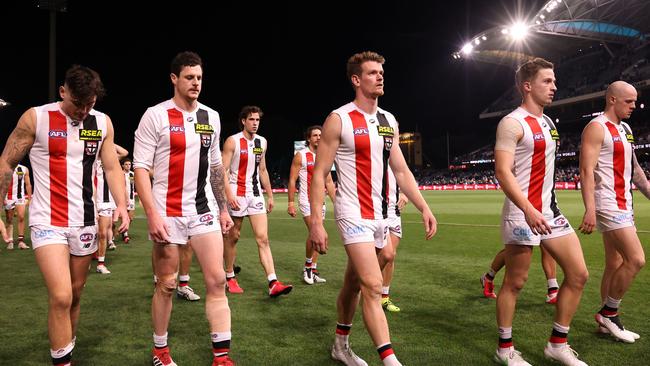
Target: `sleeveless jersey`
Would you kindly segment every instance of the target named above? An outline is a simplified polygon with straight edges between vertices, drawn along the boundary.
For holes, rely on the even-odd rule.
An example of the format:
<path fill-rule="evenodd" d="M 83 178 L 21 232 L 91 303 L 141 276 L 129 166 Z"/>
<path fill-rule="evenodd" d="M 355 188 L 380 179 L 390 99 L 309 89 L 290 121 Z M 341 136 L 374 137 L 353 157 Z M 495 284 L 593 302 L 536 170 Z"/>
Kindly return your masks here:
<path fill-rule="evenodd" d="M 129 171 L 124 173 L 126 190 L 127 198 L 127 200 L 132 201 L 134 200 L 135 187 L 134 180 L 134 173 L 133 171 Z"/>
<path fill-rule="evenodd" d="M 34 191 L 29 213 L 29 225 L 41 224 L 62 227 L 94 226 L 96 213 L 93 198 L 93 187 L 94 165 L 107 132 L 107 119 L 105 114 L 92 109 L 85 120 L 75 124 L 60 108 L 59 103 L 55 102 L 34 108 L 36 115 L 36 126 L 35 139 L 29 155 L 32 166 L 34 181 Z"/>
<path fill-rule="evenodd" d="M 514 161 L 513 173 L 521 190 L 533 206 L 544 215 L 545 219 L 550 220 L 562 214 L 557 205 L 554 189 L 554 182 L 556 149 L 559 144 L 559 135 L 552 120 L 544 114 L 542 118 L 535 117 L 520 107 L 506 116 L 518 120 L 523 130 L 524 134 L 516 146 Z M 503 208 L 503 220 L 525 220 L 524 214 L 510 199 L 506 197 Z"/>
<path fill-rule="evenodd" d="M 370 115 L 362 111 L 352 102 L 332 111 L 342 119 L 340 143 L 334 161 L 337 171 L 338 181 L 337 198 L 335 204 L 335 215 L 336 219 L 346 218 L 351 219 L 366 219 L 375 220 L 387 218 L 388 212 L 388 161 L 397 126 L 397 122 L 392 114 L 378 107 L 376 114 Z"/>
<path fill-rule="evenodd" d="M 399 188 L 397 185 L 396 179 L 392 171 L 389 166 L 387 173 L 388 173 L 388 183 L 387 187 L 388 191 L 388 217 L 400 217 L 400 211 L 398 207 L 397 208 L 397 203 L 399 199 Z"/>
<path fill-rule="evenodd" d="M 194 111 L 189 112 L 179 109 L 171 99 L 149 108 L 145 112 L 135 133 L 133 168 L 154 169 L 152 193 L 156 208 L 162 217 L 183 217 L 203 214 L 211 211 L 216 213 L 216 207 L 211 203 L 215 201 L 209 180 L 209 166 L 221 165 L 221 155 L 219 146 L 220 126 L 219 113 L 200 103 Z"/>
<path fill-rule="evenodd" d="M 28 174 L 28 170 L 24 165 L 18 164 L 14 170 L 10 182 L 5 198 L 5 200 L 10 201 L 20 200 L 25 198 L 26 193 L 25 188 L 25 175 Z"/>
<path fill-rule="evenodd" d="M 594 171 L 595 185 L 595 201 L 597 210 L 617 210 L 631 211 L 633 207 L 632 196 L 633 160 L 633 146 L 634 140 L 631 128 L 627 123 L 623 122 L 617 125 L 609 121 L 605 115 L 600 115 L 590 123 L 598 123 L 603 127 L 604 135 L 597 164 Z"/>
<path fill-rule="evenodd" d="M 95 200 L 96 204 L 105 203 L 115 203 L 109 188 L 108 184 L 101 160 L 97 160 L 96 165 L 95 172 Z"/>
<path fill-rule="evenodd" d="M 299 171 L 299 180 L 300 184 L 299 193 L 299 202 L 302 204 L 309 204 L 309 191 L 311 183 L 313 173 L 313 169 L 315 165 L 316 155 L 315 153 L 309 150 L 309 148 L 305 148 L 297 153 L 301 155 L 301 167 Z"/>
<path fill-rule="evenodd" d="M 267 149 L 267 140 L 263 137 L 259 135 L 254 135 L 253 140 L 247 140 L 242 131 L 232 136 L 235 142 L 235 147 L 230 166 L 229 180 L 231 192 L 238 196 L 260 196 L 262 192 L 259 176 L 259 166 L 263 155 Z"/>

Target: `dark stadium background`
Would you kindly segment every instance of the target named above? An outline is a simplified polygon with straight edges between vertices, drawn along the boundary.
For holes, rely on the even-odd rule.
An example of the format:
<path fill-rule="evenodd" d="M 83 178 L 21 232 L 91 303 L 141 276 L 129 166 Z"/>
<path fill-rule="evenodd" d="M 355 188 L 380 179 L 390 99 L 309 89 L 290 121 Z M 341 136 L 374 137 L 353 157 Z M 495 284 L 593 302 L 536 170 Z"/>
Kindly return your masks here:
<path fill-rule="evenodd" d="M 329 111 L 350 101 L 353 95 L 345 76 L 345 62 L 352 53 L 373 49 L 387 57 L 385 94 L 379 104 L 396 115 L 403 131 L 417 131 L 422 133 L 424 160 L 436 169 L 447 166 L 447 132 L 452 157 L 483 145 L 495 126 L 478 121 L 478 114 L 512 84 L 512 71 L 506 67 L 456 62 L 450 56 L 473 34 L 507 19 L 520 4 L 523 13 L 537 11 L 542 1 L 461 1 L 449 2 L 417 1 L 304 2 L 300 3 L 271 2 L 261 5 L 254 2 L 145 2 L 68 0 L 66 12 L 57 14 L 57 85 L 61 82 L 66 68 L 75 62 L 92 67 L 100 73 L 109 93 L 95 108 L 110 115 L 115 125 L 117 142 L 132 151 L 133 133 L 145 108 L 172 96 L 172 91 L 168 76 L 170 59 L 179 51 L 194 50 L 202 56 L 205 63 L 203 91 L 200 100 L 221 113 L 224 137 L 237 131 L 236 120 L 239 109 L 246 104 L 258 104 L 265 112 L 260 131 L 270 142 L 267 161 L 271 171 L 283 176 L 287 175 L 293 148 L 292 141 L 300 138 L 306 126 L 322 123 Z M 4 143 L 20 114 L 29 107 L 48 103 L 48 55 L 49 13 L 36 7 L 37 1 L 4 1 L 0 13 L 0 97 L 13 104 L 0 112 L 0 146 Z"/>

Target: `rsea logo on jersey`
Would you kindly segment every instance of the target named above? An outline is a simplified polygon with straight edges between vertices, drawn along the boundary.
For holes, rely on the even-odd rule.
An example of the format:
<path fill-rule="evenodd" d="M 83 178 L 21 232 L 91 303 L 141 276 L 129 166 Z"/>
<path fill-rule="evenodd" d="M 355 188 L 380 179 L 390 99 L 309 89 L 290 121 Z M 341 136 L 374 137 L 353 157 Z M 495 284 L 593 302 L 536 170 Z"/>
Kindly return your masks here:
<path fill-rule="evenodd" d="M 102 138 L 102 130 L 90 129 L 80 129 L 79 132 L 79 139 L 83 141 L 100 141 Z"/>
<path fill-rule="evenodd" d="M 378 126 L 378 133 L 380 136 L 384 136 L 393 137 L 394 135 L 394 131 L 393 127 L 387 126 Z"/>
<path fill-rule="evenodd" d="M 368 129 L 364 127 L 358 127 L 353 130 L 353 134 L 356 136 L 368 135 Z"/>
<path fill-rule="evenodd" d="M 255 155 L 259 155 L 263 153 L 263 148 L 259 147 L 255 147 L 254 149 L 253 147 L 253 152 Z"/>
<path fill-rule="evenodd" d="M 634 138 L 632 134 L 626 134 L 626 138 L 628 142 L 633 143 L 634 143 Z"/>
<path fill-rule="evenodd" d="M 557 129 L 551 129 L 550 132 L 551 138 L 554 140 L 559 140 L 559 134 Z"/>
<path fill-rule="evenodd" d="M 198 123 L 194 125 L 195 127 L 195 133 L 200 134 L 213 134 L 214 132 L 212 125 L 206 124 L 198 124 Z"/>
<path fill-rule="evenodd" d="M 67 138 L 67 133 L 65 130 L 57 129 L 55 130 L 50 130 L 49 132 L 49 136 L 50 138 L 61 139 Z"/>

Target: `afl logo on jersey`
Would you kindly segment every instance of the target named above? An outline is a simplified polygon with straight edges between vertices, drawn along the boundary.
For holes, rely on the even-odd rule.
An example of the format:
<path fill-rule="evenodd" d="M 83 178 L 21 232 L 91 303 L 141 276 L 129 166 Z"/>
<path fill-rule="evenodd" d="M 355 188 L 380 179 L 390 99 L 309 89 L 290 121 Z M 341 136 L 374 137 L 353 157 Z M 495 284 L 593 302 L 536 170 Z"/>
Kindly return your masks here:
<path fill-rule="evenodd" d="M 55 130 L 50 130 L 49 132 L 49 136 L 50 138 L 59 139 L 63 139 L 67 138 L 67 133 L 65 130 L 57 129 Z"/>
<path fill-rule="evenodd" d="M 180 134 L 184 133 L 184 127 L 182 126 L 176 126 L 170 125 L 169 127 L 170 133 L 176 134 Z"/>
<path fill-rule="evenodd" d="M 539 132 L 534 134 L 533 139 L 536 141 L 544 140 L 545 138 L 543 133 L 541 132 Z"/>
<path fill-rule="evenodd" d="M 364 136 L 369 134 L 368 129 L 364 127 L 358 127 L 353 130 L 353 134 L 356 136 Z"/>
<path fill-rule="evenodd" d="M 621 142 L 621 137 L 619 136 L 612 136 L 612 141 L 615 142 Z"/>

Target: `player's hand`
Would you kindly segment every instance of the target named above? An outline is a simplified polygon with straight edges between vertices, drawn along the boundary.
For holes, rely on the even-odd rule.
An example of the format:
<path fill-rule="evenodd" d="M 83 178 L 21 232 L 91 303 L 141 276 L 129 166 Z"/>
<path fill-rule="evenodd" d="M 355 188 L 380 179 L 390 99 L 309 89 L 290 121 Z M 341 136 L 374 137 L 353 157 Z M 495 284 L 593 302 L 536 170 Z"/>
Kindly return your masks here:
<path fill-rule="evenodd" d="M 292 201 L 288 206 L 287 213 L 292 217 L 296 217 L 296 210 L 294 205 Z"/>
<path fill-rule="evenodd" d="M 224 210 L 220 212 L 220 219 L 219 217 L 222 232 L 225 236 L 229 231 L 234 225 L 233 221 L 229 214 L 226 210 Z"/>
<path fill-rule="evenodd" d="M 269 197 L 267 200 L 267 213 L 271 213 L 273 209 L 274 205 L 274 201 L 273 197 Z"/>
<path fill-rule="evenodd" d="M 409 201 L 405 194 L 400 193 L 399 196 L 399 198 L 397 204 L 397 208 L 401 211 Z"/>
<path fill-rule="evenodd" d="M 147 218 L 148 224 L 149 234 L 154 242 L 159 243 L 166 244 L 170 242 L 170 231 L 167 225 L 159 214 L 154 210 Z"/>
<path fill-rule="evenodd" d="M 118 229 L 119 233 L 123 233 L 127 231 L 129 227 L 130 223 L 130 218 L 127 211 L 126 207 L 122 206 L 120 206 L 115 209 L 113 213 L 113 222 L 118 222 L 116 221 L 121 220 L 121 224 Z"/>
<path fill-rule="evenodd" d="M 237 197 L 227 197 L 228 205 L 233 211 L 238 211 L 241 209 L 236 198 Z"/>
<path fill-rule="evenodd" d="M 312 244 L 313 249 L 317 251 L 320 254 L 326 254 L 328 249 L 328 235 L 324 228 L 322 223 L 318 224 L 312 224 L 308 239 Z"/>
<path fill-rule="evenodd" d="M 550 234 L 552 231 L 550 226 L 545 219 L 541 212 L 529 204 L 527 208 L 524 212 L 526 221 L 534 235 L 543 235 Z"/>
<path fill-rule="evenodd" d="M 593 232 L 596 225 L 596 217 L 595 210 L 590 210 L 585 212 L 581 225 L 579 226 L 579 230 L 584 234 L 590 234 Z"/>
<path fill-rule="evenodd" d="M 422 215 L 426 236 L 426 240 L 430 239 L 436 234 L 437 230 L 437 221 L 435 217 L 430 210 L 427 209 Z"/>

